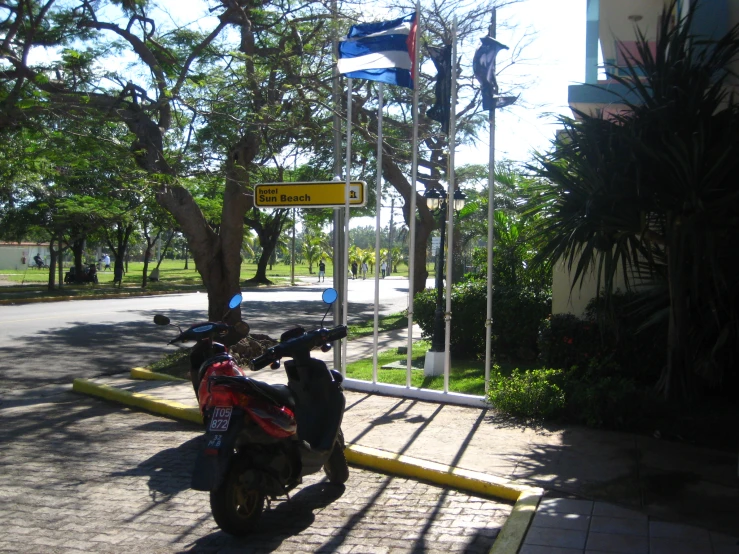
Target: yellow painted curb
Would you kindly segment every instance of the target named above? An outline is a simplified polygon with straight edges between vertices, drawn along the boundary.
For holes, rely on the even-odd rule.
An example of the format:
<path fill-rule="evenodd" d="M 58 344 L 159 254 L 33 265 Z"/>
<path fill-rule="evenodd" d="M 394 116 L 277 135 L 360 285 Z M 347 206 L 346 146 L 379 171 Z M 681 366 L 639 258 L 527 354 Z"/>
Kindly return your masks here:
<path fill-rule="evenodd" d="M 170 375 L 156 372 L 143 368 L 137 368 L 131 368 L 130 375 L 131 379 L 150 380 L 179 381 L 187 381 L 184 379 Z"/>
<path fill-rule="evenodd" d="M 453 467 L 446 465 L 355 444 L 348 444 L 345 451 L 347 461 L 353 464 L 382 470 L 390 473 L 419 479 L 454 488 L 511 501 L 517 501 L 522 493 L 540 492 L 539 490 L 498 477 L 474 471 Z"/>
<path fill-rule="evenodd" d="M 202 425 L 202 418 L 198 409 L 177 402 L 167 401 L 145 394 L 126 391 L 106 385 L 94 383 L 85 379 L 74 379 L 73 384 L 73 391 L 94 396 L 128 405 L 133 406 L 155 413 L 196 423 Z"/>
<path fill-rule="evenodd" d="M 503 527 L 497 537 L 489 554 L 515 554 L 519 551 L 535 513 L 542 494 L 541 490 L 538 492 L 523 492 L 519 497 L 512 511 Z"/>

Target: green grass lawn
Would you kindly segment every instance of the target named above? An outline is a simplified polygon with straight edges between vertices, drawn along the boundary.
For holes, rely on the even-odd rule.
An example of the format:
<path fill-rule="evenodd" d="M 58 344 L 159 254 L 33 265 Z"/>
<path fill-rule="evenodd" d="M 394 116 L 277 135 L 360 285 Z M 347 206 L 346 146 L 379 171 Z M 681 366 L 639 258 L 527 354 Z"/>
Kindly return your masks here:
<path fill-rule="evenodd" d="M 483 395 L 485 387 L 484 380 L 484 361 L 452 359 L 452 364 L 449 381 L 449 391 L 475 395 Z M 423 363 L 425 354 L 431 345 L 428 341 L 418 341 L 413 345 L 412 356 L 412 365 L 411 386 L 428 389 L 443 390 L 444 384 L 444 376 L 425 377 L 423 373 Z M 406 386 L 406 369 L 382 369 L 381 366 L 400 361 L 405 362 L 408 356 L 397 354 L 396 348 L 378 353 L 378 382 Z M 348 364 L 346 371 L 347 377 L 368 381 L 372 381 L 372 372 L 373 360 L 369 358 Z"/>
<path fill-rule="evenodd" d="M 184 269 L 184 260 L 164 260 L 160 267 L 160 284 L 170 284 L 174 283 L 193 286 L 201 285 L 202 281 L 195 268 L 194 262 L 189 260 L 188 269 Z M 46 284 L 48 280 L 48 270 L 29 269 L 25 271 L 7 270 L 0 270 L 0 274 L 7 280 L 19 284 Z M 123 278 L 123 286 L 141 286 L 144 262 L 130 262 Z M 267 277 L 276 282 L 284 282 L 290 280 L 291 266 L 280 262 L 267 269 Z M 256 275 L 257 263 L 244 262 L 241 267 L 240 280 L 245 281 Z M 313 266 L 311 274 L 308 264 L 295 264 L 295 277 L 306 277 L 317 276 L 317 264 Z M 113 270 L 98 272 L 99 285 L 112 285 L 113 277 Z M 333 274 L 333 266 L 328 262 L 326 269 L 326 277 L 331 278 Z M 408 268 L 402 265 L 396 275 L 408 276 Z M 148 269 L 149 273 L 154 269 L 155 265 L 150 264 Z M 64 272 L 68 271 L 70 265 L 65 263 Z"/>
<path fill-rule="evenodd" d="M 399 312 L 385 317 L 380 317 L 378 321 L 378 326 L 379 332 L 383 332 L 396 329 L 407 328 L 408 322 L 406 312 Z M 348 340 L 366 336 L 373 335 L 374 331 L 374 317 L 361 323 L 350 325 L 348 331 Z"/>

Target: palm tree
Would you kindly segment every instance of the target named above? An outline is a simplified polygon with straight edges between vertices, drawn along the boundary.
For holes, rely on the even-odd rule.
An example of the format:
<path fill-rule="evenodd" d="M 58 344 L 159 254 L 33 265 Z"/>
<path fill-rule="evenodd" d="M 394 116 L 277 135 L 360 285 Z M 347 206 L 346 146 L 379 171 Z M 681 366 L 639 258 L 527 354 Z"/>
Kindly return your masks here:
<path fill-rule="evenodd" d="M 245 229 L 242 241 L 241 254 L 243 260 L 254 260 L 256 253 L 256 249 L 258 246 L 258 237 L 252 233 L 250 229 Z"/>
<path fill-rule="evenodd" d="M 563 259 L 574 272 L 573 288 L 593 268 L 607 301 L 613 291 L 616 273 L 621 273 L 630 289 L 641 279 L 649 279 L 657 288 L 652 290 L 651 298 L 662 292 L 662 304 L 652 303 L 650 322 L 668 318 L 667 360 L 658 385 L 665 396 L 685 397 L 694 387 L 698 374 L 709 384 L 718 384 L 730 368 L 735 378 L 739 334 L 739 291 L 735 250 L 739 232 L 739 190 L 735 184 L 739 165 L 739 111 L 729 90 L 730 64 L 739 54 L 739 32 L 736 27 L 718 41 L 691 36 L 695 7 L 675 26 L 670 15 L 675 11 L 675 3 L 663 13 L 656 43 L 651 44 L 641 32 L 637 37 L 639 60 L 631 58 L 625 69 L 626 77 L 610 76 L 629 91 L 619 100 L 628 110 L 608 118 L 577 112 L 578 120 L 563 117 L 564 139 L 558 141 L 552 154 L 539 156 L 535 171 L 552 185 L 543 187 L 532 211 L 542 215 L 540 259 Z"/>
<path fill-rule="evenodd" d="M 321 237 L 311 236 L 306 236 L 303 241 L 302 248 L 303 255 L 309 266 L 309 274 L 313 275 L 313 265 L 320 260 L 322 253 Z"/>
<path fill-rule="evenodd" d="M 408 253 L 399 247 L 397 246 L 390 249 L 390 258 L 391 256 L 393 266 L 392 270 L 393 274 L 398 272 L 398 268 L 400 264 L 408 265 Z"/>

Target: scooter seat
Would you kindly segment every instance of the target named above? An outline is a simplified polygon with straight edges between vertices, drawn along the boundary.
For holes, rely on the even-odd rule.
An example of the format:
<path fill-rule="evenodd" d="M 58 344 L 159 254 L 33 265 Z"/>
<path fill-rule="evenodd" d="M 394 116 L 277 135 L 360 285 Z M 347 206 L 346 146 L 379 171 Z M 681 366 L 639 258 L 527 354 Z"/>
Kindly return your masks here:
<path fill-rule="evenodd" d="M 252 378 L 240 376 L 215 376 L 210 378 L 211 382 L 215 385 L 225 385 L 244 392 L 255 392 L 267 399 L 278 405 L 284 405 L 295 408 L 295 401 L 292 394 L 287 385 L 278 384 L 274 385 L 252 379 Z"/>
<path fill-rule="evenodd" d="M 277 404 L 291 407 L 295 407 L 295 401 L 290 390 L 287 385 L 281 384 L 270 384 L 252 379 L 251 380 L 253 385 L 258 389 L 260 393 L 276 402 Z"/>

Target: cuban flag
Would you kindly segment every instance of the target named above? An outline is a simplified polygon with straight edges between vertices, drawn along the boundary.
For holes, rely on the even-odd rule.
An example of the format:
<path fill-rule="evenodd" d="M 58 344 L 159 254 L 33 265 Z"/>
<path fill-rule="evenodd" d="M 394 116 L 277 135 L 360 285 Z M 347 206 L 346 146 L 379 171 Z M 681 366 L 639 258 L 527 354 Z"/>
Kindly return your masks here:
<path fill-rule="evenodd" d="M 390 21 L 353 25 L 346 37 L 342 39 L 339 45 L 338 71 L 351 78 L 359 78 L 407 87 L 413 89 L 413 72 L 415 45 L 417 31 L 416 12 Z"/>

